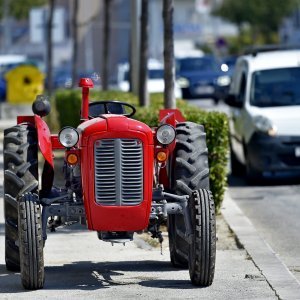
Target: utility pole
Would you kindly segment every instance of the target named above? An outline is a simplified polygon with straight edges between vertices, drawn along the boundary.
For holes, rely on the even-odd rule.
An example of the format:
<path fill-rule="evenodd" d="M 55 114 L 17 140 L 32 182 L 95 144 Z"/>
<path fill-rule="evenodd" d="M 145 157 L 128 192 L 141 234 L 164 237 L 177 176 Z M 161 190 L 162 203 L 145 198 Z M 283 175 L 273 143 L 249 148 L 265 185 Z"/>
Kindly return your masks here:
<path fill-rule="evenodd" d="M 140 0 L 130 0 L 131 8 L 131 30 L 130 53 L 130 89 L 134 94 L 138 95 L 139 91 L 139 53 L 140 49 L 139 28 L 140 6 Z"/>
<path fill-rule="evenodd" d="M 139 64 L 140 62 L 139 71 L 139 81 L 140 79 L 139 88 L 139 100 L 140 106 L 149 106 L 149 94 L 147 89 L 148 69 L 148 0 L 142 0 L 141 15 L 141 32 L 140 45 L 140 49 Z"/>
<path fill-rule="evenodd" d="M 173 0 L 163 0 L 163 11 L 164 33 L 164 79 L 165 83 L 164 96 L 164 108 L 176 108 L 176 103 L 174 91 L 175 74 L 174 51 L 173 25 L 173 15 L 174 7 Z"/>

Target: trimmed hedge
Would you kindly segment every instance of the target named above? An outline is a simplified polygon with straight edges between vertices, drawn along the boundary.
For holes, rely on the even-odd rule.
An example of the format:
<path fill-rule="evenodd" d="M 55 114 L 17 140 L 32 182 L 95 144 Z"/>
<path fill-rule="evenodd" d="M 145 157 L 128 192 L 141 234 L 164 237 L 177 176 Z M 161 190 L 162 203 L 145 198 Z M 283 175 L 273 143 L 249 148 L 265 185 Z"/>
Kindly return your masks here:
<path fill-rule="evenodd" d="M 219 210 L 223 199 L 225 190 L 227 183 L 227 166 L 229 139 L 228 118 L 224 113 L 214 112 L 208 112 L 195 107 L 182 100 L 177 100 L 177 106 L 183 114 L 186 120 L 200 124 L 204 126 L 206 133 L 207 144 L 209 152 L 210 178 L 210 187 L 214 197 L 217 210 Z M 134 118 L 147 124 L 151 127 L 158 126 L 159 109 L 163 108 L 163 94 L 151 94 L 151 106 L 146 108 L 142 107 L 138 107 L 138 99 L 134 94 L 117 91 L 109 91 L 107 92 L 91 92 L 91 100 L 117 100 L 130 103 L 136 106 L 137 110 Z M 70 126 L 77 127 L 80 119 L 79 113 L 81 104 L 81 94 L 79 90 L 69 90 L 65 91 L 58 91 L 53 102 L 57 112 L 57 122 L 50 119 L 50 123 L 54 124 L 58 123 L 60 128 L 64 126 Z"/>

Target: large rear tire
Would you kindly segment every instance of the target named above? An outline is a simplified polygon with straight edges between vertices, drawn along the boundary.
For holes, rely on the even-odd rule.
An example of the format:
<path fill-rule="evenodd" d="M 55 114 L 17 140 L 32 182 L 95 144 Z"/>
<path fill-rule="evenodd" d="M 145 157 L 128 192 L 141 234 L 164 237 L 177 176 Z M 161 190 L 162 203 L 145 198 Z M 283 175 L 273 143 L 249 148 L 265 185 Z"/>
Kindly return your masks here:
<path fill-rule="evenodd" d="M 38 151 L 36 129 L 27 125 L 19 125 L 6 129 L 4 132 L 3 148 L 4 152 L 4 206 L 5 228 L 5 259 L 7 271 L 20 271 L 20 258 L 18 236 L 18 208 L 17 201 L 18 197 L 27 192 L 37 192 L 38 186 L 38 159 L 37 155 Z"/>
<path fill-rule="evenodd" d="M 205 189 L 201 189 L 193 192 L 189 202 L 189 207 L 191 218 L 193 234 L 191 243 L 189 246 L 189 271 L 192 284 L 205 287 L 212 284 L 214 276 L 216 252 L 216 237 L 215 210 L 214 203 L 211 192 Z"/>
<path fill-rule="evenodd" d="M 38 203 L 38 197 L 36 194 L 26 193 L 19 198 L 18 208 L 19 220 L 18 224 L 19 238 L 20 260 L 22 286 L 26 289 L 34 290 L 43 288 L 44 282 L 44 268 L 43 245 L 41 213 L 41 209 Z"/>
<path fill-rule="evenodd" d="M 176 147 L 174 153 L 174 168 L 171 172 L 171 180 L 172 190 L 175 194 L 182 195 L 191 195 L 193 190 L 202 189 L 209 189 L 209 179 L 208 156 L 208 152 L 206 142 L 206 135 L 203 126 L 190 122 L 183 123 L 178 123 L 176 130 Z M 188 243 L 185 236 L 185 223 L 182 215 L 168 215 L 168 224 L 169 244 L 171 263 L 176 267 L 188 267 Z"/>

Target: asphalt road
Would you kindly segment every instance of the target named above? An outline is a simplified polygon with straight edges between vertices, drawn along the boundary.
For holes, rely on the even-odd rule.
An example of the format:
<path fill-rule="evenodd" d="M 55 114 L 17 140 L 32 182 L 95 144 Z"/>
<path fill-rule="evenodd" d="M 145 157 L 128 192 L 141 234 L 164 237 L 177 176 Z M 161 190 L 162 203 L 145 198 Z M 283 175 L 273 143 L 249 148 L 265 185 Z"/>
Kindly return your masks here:
<path fill-rule="evenodd" d="M 300 179 L 287 182 L 271 181 L 265 182 L 260 186 L 249 186 L 244 178 L 231 177 L 229 180 L 229 193 L 233 199 L 238 205 L 243 212 L 251 221 L 260 234 L 294 275 L 300 282 Z M 227 113 L 229 108 L 222 102 L 215 107 L 211 100 L 196 100 L 189 102 L 207 110 L 215 110 Z"/>

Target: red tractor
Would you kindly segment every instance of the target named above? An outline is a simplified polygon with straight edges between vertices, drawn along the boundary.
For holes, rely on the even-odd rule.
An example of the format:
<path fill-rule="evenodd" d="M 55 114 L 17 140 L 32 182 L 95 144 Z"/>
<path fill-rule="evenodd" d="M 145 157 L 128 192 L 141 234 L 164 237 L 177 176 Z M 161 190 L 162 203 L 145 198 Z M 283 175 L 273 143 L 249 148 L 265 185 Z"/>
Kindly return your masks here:
<path fill-rule="evenodd" d="M 176 267 L 188 267 L 192 284 L 199 286 L 211 286 L 214 276 L 216 245 L 215 212 L 213 199 L 209 187 L 208 151 L 203 126 L 190 122 L 186 122 L 178 110 L 160 110 L 160 125 L 152 129 L 145 124 L 130 118 L 136 111 L 132 105 L 116 101 L 102 101 L 89 103 L 89 88 L 94 87 L 91 79 L 85 78 L 79 82 L 82 89 L 81 123 L 77 128 L 65 127 L 56 135 L 51 135 L 48 126 L 42 118 L 50 112 L 50 105 L 46 98 L 39 96 L 33 105 L 34 116 L 21 116 L 17 118 L 18 125 L 4 130 L 4 202 L 5 224 L 5 252 L 6 268 L 11 271 L 20 271 L 24 289 L 41 289 L 44 284 L 44 265 L 43 250 L 47 236 L 47 230 L 76 221 L 87 224 L 89 230 L 97 231 L 99 240 L 113 242 L 126 242 L 132 240 L 134 233 L 146 230 L 162 242 L 160 227 L 167 219 L 171 262 Z M 65 185 L 60 188 L 53 187 L 54 169 L 53 150 L 65 150 L 65 162 L 64 169 Z M 45 161 L 39 183 L 38 151 L 40 151 Z"/>

